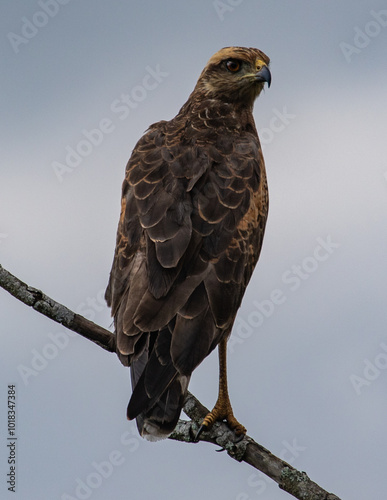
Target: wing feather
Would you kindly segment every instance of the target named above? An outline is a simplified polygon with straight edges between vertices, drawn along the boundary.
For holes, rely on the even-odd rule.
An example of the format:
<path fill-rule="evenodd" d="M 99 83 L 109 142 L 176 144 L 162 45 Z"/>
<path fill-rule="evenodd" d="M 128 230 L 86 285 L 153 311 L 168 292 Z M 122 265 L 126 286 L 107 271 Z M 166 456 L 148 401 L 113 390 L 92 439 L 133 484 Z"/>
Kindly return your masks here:
<path fill-rule="evenodd" d="M 115 255 L 106 296 L 115 317 L 118 349 L 134 366 L 136 384 L 128 409 L 130 417 L 148 413 L 161 397 L 168 399 L 168 386 L 173 391 L 186 387 L 192 371 L 231 329 L 246 286 L 258 257 L 264 231 L 267 208 L 266 184 L 263 161 L 257 137 L 253 133 L 235 134 L 232 141 L 229 133 L 216 133 L 207 127 L 201 136 L 200 129 L 193 124 L 183 125 L 173 121 L 154 124 L 137 144 L 127 167 L 122 193 L 122 205 Z M 220 120 L 216 113 L 211 119 Z"/>

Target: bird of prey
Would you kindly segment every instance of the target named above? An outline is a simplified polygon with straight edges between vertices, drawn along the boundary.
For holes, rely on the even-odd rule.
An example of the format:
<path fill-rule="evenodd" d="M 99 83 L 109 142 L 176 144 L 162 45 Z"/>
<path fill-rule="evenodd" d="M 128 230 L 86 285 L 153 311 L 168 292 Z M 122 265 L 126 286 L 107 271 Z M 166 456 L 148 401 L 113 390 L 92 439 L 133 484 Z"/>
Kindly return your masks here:
<path fill-rule="evenodd" d="M 254 102 L 266 83 L 270 86 L 269 58 L 256 48 L 225 47 L 212 56 L 203 70 L 191 95 L 173 119 L 152 124 L 137 143 L 128 162 L 122 188 L 121 212 L 118 228 L 116 246 L 106 297 L 114 318 L 118 356 L 123 364 L 131 367 L 132 393 L 127 410 L 128 419 L 136 419 L 140 434 L 149 440 L 163 439 L 172 433 L 179 419 L 192 371 L 219 345 L 219 396 L 214 408 L 203 421 L 200 431 L 211 427 L 215 420 L 225 420 L 239 436 L 247 431 L 234 417 L 227 390 L 226 363 L 226 347 L 239 306 L 260 254 L 268 209 L 268 192 L 263 156 L 252 113 Z"/>

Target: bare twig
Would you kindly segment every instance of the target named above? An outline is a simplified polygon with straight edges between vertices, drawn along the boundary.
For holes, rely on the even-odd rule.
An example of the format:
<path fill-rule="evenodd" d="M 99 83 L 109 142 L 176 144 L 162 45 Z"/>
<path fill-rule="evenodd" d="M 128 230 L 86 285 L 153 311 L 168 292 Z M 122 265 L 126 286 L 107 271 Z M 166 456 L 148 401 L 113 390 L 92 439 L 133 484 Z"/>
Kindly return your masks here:
<path fill-rule="evenodd" d="M 224 422 L 216 422 L 210 431 L 201 433 L 199 440 L 215 444 L 226 450 L 229 456 L 240 462 L 244 461 L 259 470 L 278 483 L 279 487 L 297 499 L 308 500 L 341 500 L 336 495 L 329 493 L 308 478 L 307 473 L 298 471 L 247 436 L 242 439 L 237 438 Z M 0 264 L 0 286 L 22 302 L 44 315 L 88 339 L 110 352 L 115 352 L 115 335 L 109 331 L 75 313 L 52 299 L 37 289 L 30 287 L 7 271 Z M 179 420 L 175 430 L 169 439 L 192 443 L 196 442 L 195 436 L 201 422 L 208 411 L 192 394 L 188 393 L 183 410 L 192 421 Z"/>

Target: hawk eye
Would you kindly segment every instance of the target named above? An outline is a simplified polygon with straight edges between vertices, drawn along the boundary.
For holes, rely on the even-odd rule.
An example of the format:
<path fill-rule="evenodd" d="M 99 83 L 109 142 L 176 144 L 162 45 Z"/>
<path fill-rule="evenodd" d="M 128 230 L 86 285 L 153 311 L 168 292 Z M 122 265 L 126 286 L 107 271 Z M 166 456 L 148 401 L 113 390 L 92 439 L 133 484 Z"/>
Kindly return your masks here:
<path fill-rule="evenodd" d="M 238 72 L 241 68 L 241 63 L 237 60 L 234 59 L 230 59 L 226 61 L 226 66 L 227 68 L 230 72 L 234 73 Z"/>

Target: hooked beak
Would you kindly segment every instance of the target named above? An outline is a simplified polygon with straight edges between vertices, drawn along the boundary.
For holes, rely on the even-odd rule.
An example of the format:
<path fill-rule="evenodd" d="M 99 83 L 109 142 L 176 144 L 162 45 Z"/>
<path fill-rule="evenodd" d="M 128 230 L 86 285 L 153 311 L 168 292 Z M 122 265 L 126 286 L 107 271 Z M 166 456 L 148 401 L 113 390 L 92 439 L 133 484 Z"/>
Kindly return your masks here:
<path fill-rule="evenodd" d="M 268 83 L 268 87 L 270 87 L 271 83 L 271 75 L 270 71 L 267 66 L 263 66 L 255 75 L 255 81 L 260 82 L 266 82 Z"/>

